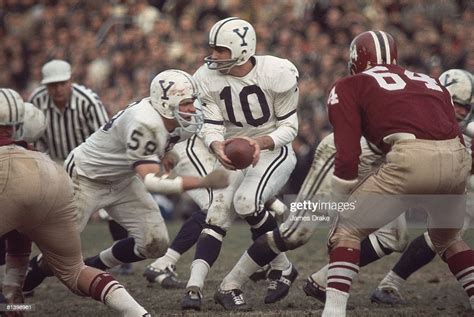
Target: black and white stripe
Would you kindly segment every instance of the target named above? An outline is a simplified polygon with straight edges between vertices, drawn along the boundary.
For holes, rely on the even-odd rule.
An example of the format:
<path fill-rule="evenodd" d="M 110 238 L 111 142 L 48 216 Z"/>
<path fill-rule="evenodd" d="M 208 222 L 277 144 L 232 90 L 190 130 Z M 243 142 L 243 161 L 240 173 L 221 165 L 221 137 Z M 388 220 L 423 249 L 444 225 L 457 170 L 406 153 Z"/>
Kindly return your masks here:
<path fill-rule="evenodd" d="M 296 201 L 299 202 L 312 198 L 319 190 L 321 185 L 332 169 L 335 163 L 335 158 L 336 152 L 328 158 L 321 168 L 317 173 L 315 177 L 307 177 L 302 187 L 303 190 L 308 186 L 307 182 L 310 182 L 310 188 L 302 196 L 298 195 Z M 281 234 L 282 237 L 288 237 L 292 235 L 297 229 L 301 222 L 297 221 L 292 221 L 286 230 L 282 231 Z M 304 215 L 308 210 L 301 209 L 296 212 L 295 217 L 299 217 Z"/>
<path fill-rule="evenodd" d="M 11 125 L 15 125 L 23 121 L 23 115 L 24 109 L 23 111 L 18 107 L 22 106 L 19 103 L 21 102 L 20 97 L 16 92 L 7 88 L 3 88 L 5 89 L 0 89 L 0 98 L 4 99 L 1 104 L 5 104 L 9 111 L 3 112 L 0 124 Z"/>
<path fill-rule="evenodd" d="M 266 169 L 261 178 L 257 186 L 255 197 L 255 212 L 258 213 L 262 200 L 263 202 L 262 196 L 268 182 L 271 177 L 276 171 L 279 166 L 287 159 L 289 151 L 288 148 L 288 144 L 287 146 L 282 147 L 279 154 L 276 159 L 273 160 Z"/>
<path fill-rule="evenodd" d="M 194 146 L 196 141 L 197 135 L 193 135 L 192 137 L 187 140 L 186 150 L 186 154 L 196 170 L 201 177 L 204 177 L 208 175 L 209 171 L 207 171 L 197 154 L 194 150 Z M 212 202 L 213 197 L 213 193 L 212 189 L 208 188 L 205 189 L 207 190 L 209 197 L 209 203 Z"/>
<path fill-rule="evenodd" d="M 73 154 L 69 156 L 67 161 L 65 161 L 65 165 L 67 174 L 72 178 L 74 169 L 75 168 L 74 155 L 75 154 Z"/>
<path fill-rule="evenodd" d="M 216 45 L 217 41 L 217 37 L 220 30 L 226 23 L 235 20 L 239 20 L 239 18 L 237 17 L 229 17 L 229 18 L 222 20 L 220 24 L 215 26 L 211 29 L 210 39 L 210 43 L 209 43 L 211 47 Z"/>
<path fill-rule="evenodd" d="M 83 86 L 76 84 L 72 84 L 72 93 L 69 103 L 63 112 L 59 111 L 53 104 L 52 98 L 48 94 L 46 87 L 41 87 L 34 92 L 29 101 L 44 112 L 48 124 L 45 133 L 41 139 L 42 143 L 46 144 L 50 155 L 53 159 L 64 160 L 71 151 L 85 141 L 86 138 L 107 122 L 108 116 L 105 108 L 97 95 L 89 89 Z"/>
<path fill-rule="evenodd" d="M 386 33 L 382 31 L 369 31 L 369 32 L 373 39 L 375 47 L 376 52 L 377 64 L 390 64 L 391 62 L 392 57 L 390 51 L 390 46 L 388 38 Z"/>

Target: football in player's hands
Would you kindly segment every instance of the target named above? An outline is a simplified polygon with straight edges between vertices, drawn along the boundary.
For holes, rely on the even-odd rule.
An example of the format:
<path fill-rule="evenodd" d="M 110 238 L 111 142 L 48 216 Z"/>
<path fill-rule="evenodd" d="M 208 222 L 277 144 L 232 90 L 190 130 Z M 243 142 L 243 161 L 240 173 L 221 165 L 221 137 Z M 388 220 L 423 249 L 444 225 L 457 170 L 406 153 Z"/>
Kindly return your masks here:
<path fill-rule="evenodd" d="M 253 160 L 253 157 L 255 149 L 250 143 L 247 139 L 237 137 L 229 140 L 225 145 L 224 150 L 225 155 L 229 158 L 233 165 L 238 169 L 244 169 L 251 165 Z"/>

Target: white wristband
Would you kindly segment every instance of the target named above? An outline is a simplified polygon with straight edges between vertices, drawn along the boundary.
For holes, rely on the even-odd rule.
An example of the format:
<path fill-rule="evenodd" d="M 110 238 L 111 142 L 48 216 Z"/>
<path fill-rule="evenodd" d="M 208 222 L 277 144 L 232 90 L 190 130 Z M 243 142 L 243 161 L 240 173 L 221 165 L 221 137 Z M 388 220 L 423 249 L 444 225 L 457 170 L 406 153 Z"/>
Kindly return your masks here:
<path fill-rule="evenodd" d="M 178 176 L 178 177 L 171 179 L 166 175 L 161 177 L 157 177 L 154 173 L 148 173 L 144 179 L 144 183 L 148 191 L 157 193 L 162 194 L 179 194 L 183 192 L 183 182 L 182 178 Z"/>

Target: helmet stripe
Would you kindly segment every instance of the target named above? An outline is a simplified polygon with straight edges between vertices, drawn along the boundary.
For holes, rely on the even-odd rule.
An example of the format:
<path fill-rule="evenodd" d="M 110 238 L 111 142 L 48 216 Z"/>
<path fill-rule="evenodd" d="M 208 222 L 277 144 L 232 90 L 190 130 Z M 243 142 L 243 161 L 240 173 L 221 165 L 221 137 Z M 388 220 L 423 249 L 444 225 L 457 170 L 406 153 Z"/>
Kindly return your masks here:
<path fill-rule="evenodd" d="M 386 59 L 387 52 L 386 54 L 387 48 L 386 43 L 385 43 L 382 35 L 380 31 L 376 31 L 374 32 L 377 38 L 380 48 L 381 61 L 379 63 L 385 64 L 389 63 L 389 60 Z"/>
<path fill-rule="evenodd" d="M 10 95 L 10 96 L 12 99 L 14 103 L 14 107 L 13 107 L 15 111 L 15 122 L 19 122 L 19 109 L 17 100 L 11 91 L 9 91 Z"/>
<path fill-rule="evenodd" d="M 235 17 L 231 17 L 227 19 L 222 22 L 215 31 L 213 44 L 214 46 L 217 41 L 217 36 L 219 32 L 223 25 L 230 21 L 237 20 L 241 18 Z"/>
<path fill-rule="evenodd" d="M 9 122 L 11 123 L 13 119 L 12 114 L 12 106 L 10 101 L 8 97 L 6 92 L 10 92 L 8 90 L 4 89 L 0 89 L 0 91 L 4 96 L 6 101 L 7 101 L 9 109 Z"/>
<path fill-rule="evenodd" d="M 377 64 L 381 64 L 382 63 L 382 59 L 380 43 L 375 32 L 371 31 L 369 31 L 369 32 L 373 39 L 376 52 Z"/>
<path fill-rule="evenodd" d="M 390 48 L 390 44 L 389 43 L 388 38 L 385 32 L 381 31 L 380 30 L 380 35 L 381 33 L 385 45 L 386 51 L 386 63 L 391 64 Z"/>

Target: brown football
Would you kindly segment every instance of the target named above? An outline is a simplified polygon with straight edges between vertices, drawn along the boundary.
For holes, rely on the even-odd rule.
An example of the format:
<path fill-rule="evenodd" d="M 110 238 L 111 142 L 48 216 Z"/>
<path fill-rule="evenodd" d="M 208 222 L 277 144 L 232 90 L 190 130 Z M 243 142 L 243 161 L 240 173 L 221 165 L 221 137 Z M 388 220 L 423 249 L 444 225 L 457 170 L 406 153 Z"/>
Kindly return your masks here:
<path fill-rule="evenodd" d="M 251 165 L 253 158 L 254 151 L 254 147 L 250 145 L 249 141 L 243 138 L 237 138 L 232 139 L 225 145 L 224 152 L 228 158 L 232 161 L 233 165 L 238 169 L 244 169 Z"/>

